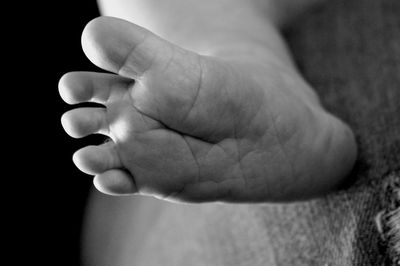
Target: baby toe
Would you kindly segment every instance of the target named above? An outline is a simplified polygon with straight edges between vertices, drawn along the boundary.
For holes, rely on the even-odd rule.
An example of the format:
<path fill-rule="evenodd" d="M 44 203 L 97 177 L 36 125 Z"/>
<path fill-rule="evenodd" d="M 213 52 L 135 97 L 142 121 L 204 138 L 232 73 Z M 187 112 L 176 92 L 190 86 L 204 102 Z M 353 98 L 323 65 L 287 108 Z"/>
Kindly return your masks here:
<path fill-rule="evenodd" d="M 86 79 L 82 73 L 72 72 L 63 75 L 60 79 L 58 85 L 59 93 L 61 97 L 66 103 L 70 104 L 74 104 L 83 102 L 87 101 L 91 98 L 92 90 L 92 86 L 87 84 Z"/>
<path fill-rule="evenodd" d="M 61 77 L 58 85 L 61 98 L 67 103 L 74 104 L 85 102 L 92 102 L 104 104 L 111 98 L 115 98 L 124 95 L 131 84 L 133 84 L 133 80 L 121 77 L 114 74 L 90 72 L 69 72 Z"/>
<path fill-rule="evenodd" d="M 68 112 L 63 115 L 61 119 L 62 125 L 64 129 L 70 136 L 75 138 L 79 138 L 95 133 L 100 133 L 108 136 L 108 128 L 107 117 L 105 108 L 78 108 Z"/>
<path fill-rule="evenodd" d="M 93 182 L 95 186 L 100 192 L 111 195 L 127 195 L 137 193 L 137 189 L 135 184 L 134 179 L 129 173 L 123 170 L 117 169 L 113 169 L 100 174 L 96 175 Z"/>
<path fill-rule="evenodd" d="M 88 146 L 81 149 L 76 152 L 73 156 L 73 160 L 75 164 L 82 172 L 93 175 L 99 174 L 107 171 L 111 169 L 122 168 L 123 166 L 115 147 L 114 143 L 110 142 L 99 146 Z"/>

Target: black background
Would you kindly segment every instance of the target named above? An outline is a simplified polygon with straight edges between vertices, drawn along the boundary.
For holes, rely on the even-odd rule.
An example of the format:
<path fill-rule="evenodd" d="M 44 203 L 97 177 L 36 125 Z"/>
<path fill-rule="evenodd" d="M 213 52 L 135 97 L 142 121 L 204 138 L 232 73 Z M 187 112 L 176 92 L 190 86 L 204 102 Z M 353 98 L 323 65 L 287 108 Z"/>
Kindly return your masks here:
<path fill-rule="evenodd" d="M 81 48 L 80 37 L 84 26 L 92 19 L 99 16 L 96 1 L 67 0 L 69 1 L 58 1 L 19 3 L 11 9 L 4 8 L 3 12 L 9 11 L 11 15 L 3 27 L 12 31 L 5 39 L 10 39 L 10 54 L 12 58 L 9 70 L 6 77 L 12 81 L 11 92 L 13 96 L 3 98 L 3 102 L 9 98 L 11 104 L 19 98 L 22 106 L 18 102 L 7 107 L 11 118 L 7 133 L 12 144 L 6 167 L 11 170 L 7 176 L 16 183 L 6 189 L 11 192 L 5 205 L 11 207 L 7 218 L 12 217 L 10 227 L 5 229 L 11 236 L 8 245 L 12 261 L 11 265 L 81 265 L 80 258 L 81 231 L 85 208 L 90 190 L 93 189 L 92 177 L 79 172 L 72 163 L 72 153 L 87 144 L 97 144 L 104 139 L 99 136 L 93 136 L 78 140 L 70 138 L 63 130 L 60 121 L 61 115 L 72 107 L 62 101 L 58 93 L 58 81 L 64 73 L 78 70 L 99 71 L 85 56 Z"/>

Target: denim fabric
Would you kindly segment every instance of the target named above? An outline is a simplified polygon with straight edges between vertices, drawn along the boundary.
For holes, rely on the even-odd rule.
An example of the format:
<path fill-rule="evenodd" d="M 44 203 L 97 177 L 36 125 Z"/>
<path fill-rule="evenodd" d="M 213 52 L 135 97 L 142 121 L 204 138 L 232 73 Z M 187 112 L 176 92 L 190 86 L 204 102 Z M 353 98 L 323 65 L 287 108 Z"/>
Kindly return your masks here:
<path fill-rule="evenodd" d="M 316 258 L 323 258 L 322 262 L 334 265 L 390 265 L 396 261 L 400 264 L 400 251 L 393 248 L 399 240 L 400 229 L 400 221 L 398 217 L 387 230 L 397 227 L 397 240 L 381 230 L 388 227 L 388 221 L 382 218 L 382 214 L 392 213 L 400 207 L 400 27 L 400 0 L 351 0 L 349 1 L 332 1 L 322 8 L 300 18 L 302 22 L 297 24 L 288 31 L 288 38 L 301 70 L 320 95 L 325 107 L 350 124 L 356 134 L 360 152 L 358 161 L 352 176 L 355 183 L 348 188 L 339 193 L 306 205 L 311 211 L 301 212 L 296 208 L 281 207 L 287 213 L 297 213 L 302 219 L 295 225 L 313 228 L 313 246 L 320 249 L 320 256 L 312 257 L 309 264 Z M 326 228 L 324 233 L 320 227 Z"/>
<path fill-rule="evenodd" d="M 329 0 L 323 6 L 299 17 L 285 33 L 301 72 L 317 91 L 325 107 L 348 123 L 354 129 L 359 147 L 359 159 L 347 185 L 338 192 L 315 200 L 288 204 L 231 205 L 213 204 L 191 205 L 178 205 L 152 201 L 157 214 L 150 219 L 138 210 L 134 211 L 126 207 L 120 217 L 132 217 L 129 224 L 145 224 L 149 226 L 147 235 L 136 238 L 136 244 L 130 244 L 136 236 L 132 236 L 116 249 L 119 262 L 114 261 L 112 265 L 256 265 L 335 266 L 357 265 L 365 266 L 398 265 L 400 220 L 399 208 L 400 198 L 399 184 L 400 178 L 400 0 Z M 120 223 L 106 228 L 121 232 L 121 239 L 130 232 L 127 224 Z M 135 198 L 136 202 L 147 200 Z"/>

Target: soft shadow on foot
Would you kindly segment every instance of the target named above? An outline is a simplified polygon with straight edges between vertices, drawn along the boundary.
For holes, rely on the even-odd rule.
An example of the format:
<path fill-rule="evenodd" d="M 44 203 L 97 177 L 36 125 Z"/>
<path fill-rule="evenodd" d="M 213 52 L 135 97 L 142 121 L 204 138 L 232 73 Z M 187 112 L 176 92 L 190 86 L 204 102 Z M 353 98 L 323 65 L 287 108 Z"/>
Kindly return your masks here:
<path fill-rule="evenodd" d="M 100 191 L 115 195 L 139 193 L 169 200 L 197 202 L 209 201 L 252 202 L 289 200 L 309 197 L 323 193 L 335 186 L 351 165 L 351 154 L 334 159 L 341 147 L 333 147 L 324 137 L 328 131 L 337 131 L 341 122 L 324 112 L 304 81 L 283 65 L 253 60 L 204 56 L 183 49 L 160 38 L 147 30 L 136 25 L 116 18 L 100 17 L 87 24 L 82 36 L 82 46 L 88 58 L 96 65 L 115 74 L 84 72 L 71 72 L 61 78 L 59 86 L 61 96 L 68 103 L 94 102 L 103 104 L 104 108 L 77 108 L 66 113 L 62 118 L 62 123 L 67 133 L 74 137 L 81 137 L 96 133 L 105 134 L 113 140 L 103 145 L 85 147 L 74 154 L 74 162 L 81 171 L 96 176 L 94 183 Z M 332 164 L 342 164 L 333 175 L 328 169 Z M 343 129 L 342 133 L 350 137 L 351 133 Z"/>

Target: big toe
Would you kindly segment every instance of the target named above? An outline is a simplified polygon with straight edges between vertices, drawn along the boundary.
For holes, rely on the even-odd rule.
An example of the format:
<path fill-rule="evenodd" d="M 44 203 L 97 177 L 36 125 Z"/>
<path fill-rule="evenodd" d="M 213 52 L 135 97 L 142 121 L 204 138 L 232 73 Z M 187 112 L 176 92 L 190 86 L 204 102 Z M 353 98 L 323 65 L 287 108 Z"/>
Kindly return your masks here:
<path fill-rule="evenodd" d="M 83 32 L 82 37 L 82 46 L 85 53 L 90 60 L 96 65 L 106 70 L 131 78 L 138 78 L 148 69 L 153 62 L 154 56 L 159 52 L 165 48 L 166 42 L 146 29 L 124 20 L 110 17 L 99 17 L 88 23 Z"/>

